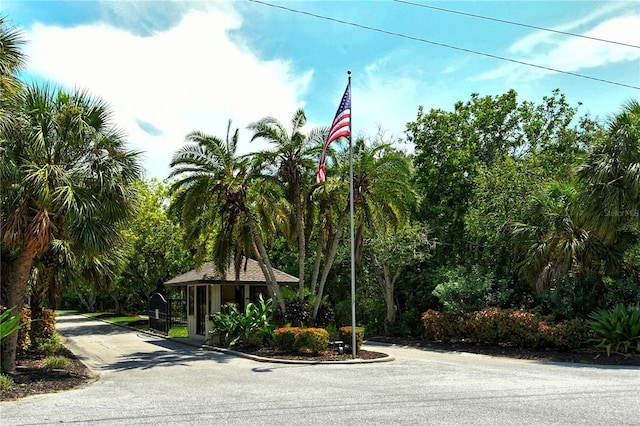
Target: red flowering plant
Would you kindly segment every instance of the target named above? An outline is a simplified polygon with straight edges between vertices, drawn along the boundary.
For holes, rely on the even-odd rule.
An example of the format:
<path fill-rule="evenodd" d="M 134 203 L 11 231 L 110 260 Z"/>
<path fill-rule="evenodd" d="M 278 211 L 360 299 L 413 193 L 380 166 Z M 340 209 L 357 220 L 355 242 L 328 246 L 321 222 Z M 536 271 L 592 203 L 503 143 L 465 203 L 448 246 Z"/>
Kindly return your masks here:
<path fill-rule="evenodd" d="M 347 348 L 351 348 L 353 340 L 352 333 L 352 326 L 344 326 L 340 327 L 338 331 L 340 340 L 342 340 Z M 365 327 L 356 327 L 356 352 L 359 351 L 364 339 L 365 331 Z"/>

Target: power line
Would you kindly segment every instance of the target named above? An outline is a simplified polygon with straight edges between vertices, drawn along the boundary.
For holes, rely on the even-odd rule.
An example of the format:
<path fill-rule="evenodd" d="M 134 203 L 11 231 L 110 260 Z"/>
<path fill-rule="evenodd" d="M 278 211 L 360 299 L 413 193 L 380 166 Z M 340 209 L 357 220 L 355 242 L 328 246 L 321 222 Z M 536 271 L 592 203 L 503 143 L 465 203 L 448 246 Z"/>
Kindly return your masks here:
<path fill-rule="evenodd" d="M 305 11 L 294 9 L 284 6 L 272 4 L 261 0 L 248 0 L 248 1 L 279 9 L 312 17 L 351 26 L 358 28 L 381 33 L 420 42 L 473 54 L 527 66 L 581 78 L 624 87 L 640 90 L 640 86 L 635 86 L 627 84 L 580 74 L 522 61 L 491 54 L 432 41 L 420 38 L 386 30 L 342 20 Z"/>
<path fill-rule="evenodd" d="M 502 23 L 518 26 L 555 33 L 570 36 L 583 38 L 601 42 L 613 44 L 640 49 L 640 46 L 616 41 L 583 35 L 547 28 L 526 24 L 495 18 L 447 9 L 413 2 L 405 0 L 392 0 L 392 1 L 408 5 L 420 7 L 456 14 Z"/>

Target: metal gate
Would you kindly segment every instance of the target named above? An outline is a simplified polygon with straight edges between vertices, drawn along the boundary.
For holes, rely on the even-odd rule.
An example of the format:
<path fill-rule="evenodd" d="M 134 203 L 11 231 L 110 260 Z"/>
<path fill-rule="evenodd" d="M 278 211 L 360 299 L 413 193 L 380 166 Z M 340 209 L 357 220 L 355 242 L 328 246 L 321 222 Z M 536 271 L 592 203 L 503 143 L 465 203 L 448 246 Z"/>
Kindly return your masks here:
<path fill-rule="evenodd" d="M 161 292 L 154 292 L 149 299 L 149 329 L 167 335 L 171 326 L 171 305 L 166 295 Z"/>

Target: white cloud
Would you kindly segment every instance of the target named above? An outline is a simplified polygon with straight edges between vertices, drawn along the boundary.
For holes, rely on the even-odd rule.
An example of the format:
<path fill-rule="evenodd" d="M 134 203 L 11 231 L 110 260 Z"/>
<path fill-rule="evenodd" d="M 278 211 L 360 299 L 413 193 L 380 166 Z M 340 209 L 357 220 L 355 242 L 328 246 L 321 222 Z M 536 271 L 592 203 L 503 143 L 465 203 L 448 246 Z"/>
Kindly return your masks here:
<path fill-rule="evenodd" d="M 70 87 L 81 87 L 111 103 L 116 121 L 126 132 L 133 148 L 145 151 L 145 165 L 149 177 L 166 178 L 171 155 L 184 143 L 184 136 L 190 131 L 199 130 L 221 137 L 225 136 L 228 119 L 232 119 L 234 128 L 238 126 L 243 144 L 240 148 L 243 153 L 263 148 L 255 143 L 249 146 L 250 132 L 245 129 L 247 124 L 265 116 L 273 116 L 287 124 L 297 108 L 304 106 L 302 102 L 312 76 L 312 71 L 296 74 L 287 61 L 261 61 L 244 46 L 232 43 L 226 35 L 228 30 L 241 26 L 241 17 L 229 11 L 212 10 L 205 12 L 189 12 L 177 25 L 166 31 L 143 37 L 102 24 L 62 28 L 36 24 L 28 33 L 29 71 L 44 79 Z"/>
<path fill-rule="evenodd" d="M 622 62 L 640 60 L 640 49 L 583 38 L 563 36 L 546 32 L 538 32 L 514 43 L 509 50 L 513 57 L 526 62 L 553 69 L 569 72 L 581 72 L 586 69 Z M 640 15 L 631 15 L 609 19 L 595 26 L 582 35 L 589 37 L 637 45 L 640 38 Z M 506 78 L 510 81 L 519 81 L 536 79 L 553 71 L 524 66 L 510 63 L 477 76 L 475 80 L 489 80 Z M 566 27 L 577 26 L 576 21 Z"/>

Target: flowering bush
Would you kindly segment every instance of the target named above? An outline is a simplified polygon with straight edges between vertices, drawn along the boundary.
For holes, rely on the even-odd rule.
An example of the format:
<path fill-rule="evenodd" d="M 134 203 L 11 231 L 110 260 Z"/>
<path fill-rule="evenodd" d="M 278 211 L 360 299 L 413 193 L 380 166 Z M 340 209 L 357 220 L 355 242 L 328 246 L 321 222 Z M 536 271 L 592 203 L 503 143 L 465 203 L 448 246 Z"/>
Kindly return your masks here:
<path fill-rule="evenodd" d="M 39 333 L 38 338 L 46 339 L 50 339 L 55 333 L 56 329 L 56 325 L 55 312 L 52 310 L 47 308 L 43 308 L 42 313 L 42 323 L 40 328 L 39 326 Z"/>
<path fill-rule="evenodd" d="M 296 348 L 296 339 L 299 331 L 299 327 L 285 327 L 274 330 L 274 334 L 273 336 L 276 347 L 284 351 L 294 351 Z"/>
<path fill-rule="evenodd" d="M 502 344 L 516 345 L 520 347 L 528 347 L 539 348 L 554 347 L 568 349 L 580 347 L 588 339 L 588 331 L 583 320 L 571 320 L 555 324 L 551 316 L 542 316 L 531 312 L 519 310 L 494 308 L 488 308 L 478 311 L 460 315 L 439 312 L 431 310 L 425 312 L 422 316 L 425 328 L 425 339 L 450 342 L 451 341 L 470 340 L 475 342 L 495 345 Z"/>
<path fill-rule="evenodd" d="M 327 349 L 329 341 L 329 333 L 324 328 L 309 328 L 286 327 L 274 330 L 274 340 L 276 347 L 284 351 L 291 351 L 310 350 L 316 353 Z"/>
<path fill-rule="evenodd" d="M 307 328 L 305 329 L 300 329 L 297 337 L 297 341 L 296 345 L 298 349 L 308 349 L 315 353 L 322 351 L 327 349 L 329 341 L 329 333 L 324 328 Z"/>
<path fill-rule="evenodd" d="M 341 339 L 345 343 L 345 347 L 351 348 L 352 343 L 353 339 L 352 334 L 352 327 L 350 326 L 339 327 L 338 333 L 340 341 Z M 365 329 L 364 327 L 356 327 L 356 352 L 359 351 L 364 339 Z"/>
<path fill-rule="evenodd" d="M 462 325 L 461 317 L 458 315 L 450 313 L 445 313 L 433 310 L 429 310 L 423 313 L 422 318 L 425 329 L 425 337 L 427 340 L 442 341 L 461 340 L 463 334 L 461 329 Z"/>

